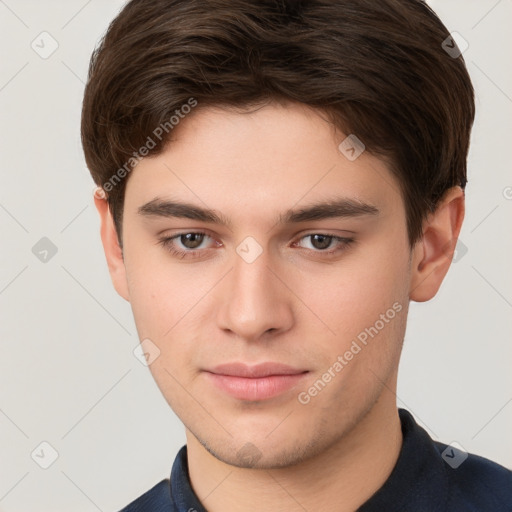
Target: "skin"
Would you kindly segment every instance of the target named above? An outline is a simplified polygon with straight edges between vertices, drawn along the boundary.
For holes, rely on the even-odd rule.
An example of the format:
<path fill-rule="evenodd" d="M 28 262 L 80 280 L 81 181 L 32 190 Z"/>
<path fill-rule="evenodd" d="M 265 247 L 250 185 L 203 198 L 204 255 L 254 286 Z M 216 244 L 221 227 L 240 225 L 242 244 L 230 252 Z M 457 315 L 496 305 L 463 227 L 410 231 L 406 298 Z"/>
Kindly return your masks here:
<path fill-rule="evenodd" d="M 451 256 L 464 216 L 464 193 L 458 186 L 447 191 L 436 211 L 425 220 L 422 238 L 411 248 L 408 241 L 404 203 L 387 163 L 365 152 L 352 162 L 337 148 L 346 135 L 335 129 L 319 112 L 299 104 L 271 104 L 245 112 L 209 107 L 196 109 L 173 131 L 173 140 L 159 156 L 144 158 L 131 173 L 126 190 L 121 251 L 106 200 L 94 197 L 101 220 L 101 235 L 112 280 L 117 292 L 131 304 L 140 340 L 149 338 L 161 352 L 149 367 L 164 397 L 186 427 L 189 473 L 193 489 L 209 511 L 297 510 L 352 511 L 366 501 L 388 479 L 399 454 L 402 438 L 395 396 L 399 358 L 404 337 L 409 300 L 426 301 L 435 296 L 451 263 Z M 298 386 L 272 399 L 251 402 L 236 399 L 214 387 L 203 370 L 233 360 L 253 364 L 272 360 L 310 371 Z M 339 196 L 375 205 L 379 214 L 318 220 L 295 224 L 278 224 L 278 214 Z M 187 219 L 139 215 L 138 208 L 155 198 L 184 201 L 215 210 L 231 221 L 230 226 Z M 306 405 L 299 402 L 298 394 L 309 389 L 348 350 L 359 333 L 370 327 L 397 302 L 402 308 Z M 208 234 L 195 257 L 180 259 L 159 243 L 159 237 L 203 230 Z M 235 250 L 248 235 L 256 239 L 263 252 L 249 264 Z M 355 240 L 345 247 L 334 239 L 324 251 L 306 234 L 325 233 Z M 188 246 L 177 238 L 173 246 L 186 252 Z M 253 457 L 240 458 L 245 443 Z M 327 257 L 323 252 L 342 247 L 338 253 Z"/>

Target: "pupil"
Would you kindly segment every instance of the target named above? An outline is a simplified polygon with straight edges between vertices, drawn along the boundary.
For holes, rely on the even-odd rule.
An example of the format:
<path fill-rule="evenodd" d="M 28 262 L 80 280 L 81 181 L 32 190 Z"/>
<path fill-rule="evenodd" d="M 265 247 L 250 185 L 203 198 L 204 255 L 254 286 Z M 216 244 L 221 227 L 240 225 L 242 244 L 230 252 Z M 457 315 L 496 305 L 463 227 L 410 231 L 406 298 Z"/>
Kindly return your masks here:
<path fill-rule="evenodd" d="M 332 240 L 332 237 L 319 234 L 315 235 L 312 235 L 313 240 L 312 241 L 314 247 L 318 249 L 324 249 L 328 248 Z M 318 244 L 314 242 L 319 242 L 317 241 L 321 242 Z"/>
<path fill-rule="evenodd" d="M 186 248 L 192 249 L 196 248 L 202 243 L 203 239 L 203 235 L 199 233 L 189 233 L 181 236 L 181 241 Z"/>

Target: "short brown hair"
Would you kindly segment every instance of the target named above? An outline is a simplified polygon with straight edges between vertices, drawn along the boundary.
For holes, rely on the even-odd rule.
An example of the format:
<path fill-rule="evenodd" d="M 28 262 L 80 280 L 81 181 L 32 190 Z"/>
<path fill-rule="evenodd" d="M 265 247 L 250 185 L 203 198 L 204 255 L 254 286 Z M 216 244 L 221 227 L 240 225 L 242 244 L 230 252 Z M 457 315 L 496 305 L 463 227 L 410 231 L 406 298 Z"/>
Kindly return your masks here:
<path fill-rule="evenodd" d="M 423 220 L 449 187 L 466 185 L 466 164 L 471 129 L 475 112 L 473 88 L 462 55 L 449 55 L 442 46 L 451 35 L 434 12 L 421 0 L 147 0 L 130 0 L 113 21 L 92 56 L 82 110 L 82 140 L 86 161 L 95 183 L 105 188 L 120 242 L 125 184 L 138 149 L 146 147 L 145 154 L 154 155 L 161 151 L 170 137 L 150 137 L 158 126 L 169 126 L 171 117 L 192 99 L 200 105 L 245 107 L 273 100 L 299 102 L 324 111 L 344 133 L 357 135 L 371 154 L 387 158 L 400 184 L 406 211 L 410 245 L 421 237 Z"/>

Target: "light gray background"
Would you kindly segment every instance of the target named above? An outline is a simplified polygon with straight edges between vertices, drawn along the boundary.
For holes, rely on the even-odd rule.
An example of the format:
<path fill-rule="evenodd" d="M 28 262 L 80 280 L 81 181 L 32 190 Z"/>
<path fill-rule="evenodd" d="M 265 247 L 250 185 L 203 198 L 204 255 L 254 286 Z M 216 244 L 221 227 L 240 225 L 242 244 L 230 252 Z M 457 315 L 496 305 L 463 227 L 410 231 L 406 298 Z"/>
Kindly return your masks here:
<path fill-rule="evenodd" d="M 0 0 L 0 27 L 3 63 L 0 71 L 1 153 L 0 223 L 2 231 L 0 279 L 0 511 L 116 511 L 168 475 L 177 450 L 185 443 L 184 429 L 162 397 L 149 372 L 132 354 L 138 340 L 129 305 L 116 294 L 110 281 L 99 237 L 99 220 L 92 201 L 93 183 L 84 163 L 79 136 L 80 108 L 90 53 L 123 2 L 93 0 L 49 1 Z M 408 408 L 433 437 L 448 443 L 456 441 L 466 449 L 512 467 L 512 288 L 510 267 L 512 260 L 512 183 L 510 149 L 512 139 L 511 0 L 437 0 L 430 3 L 450 30 L 459 32 L 470 44 L 464 55 L 476 89 L 477 113 L 470 154 L 466 220 L 460 237 L 468 252 L 459 249 L 459 260 L 454 263 L 437 297 L 427 304 L 412 304 L 399 381 L 398 404 Z M 60 46 L 48 59 L 42 59 L 30 46 L 42 31 L 48 31 Z M 57 460 L 45 471 L 30 456 L 44 440 L 59 453 Z M 31 251 L 40 238 L 47 237 L 57 246 L 58 253 L 44 264 Z M 40 462 L 51 452 L 38 450 Z"/>

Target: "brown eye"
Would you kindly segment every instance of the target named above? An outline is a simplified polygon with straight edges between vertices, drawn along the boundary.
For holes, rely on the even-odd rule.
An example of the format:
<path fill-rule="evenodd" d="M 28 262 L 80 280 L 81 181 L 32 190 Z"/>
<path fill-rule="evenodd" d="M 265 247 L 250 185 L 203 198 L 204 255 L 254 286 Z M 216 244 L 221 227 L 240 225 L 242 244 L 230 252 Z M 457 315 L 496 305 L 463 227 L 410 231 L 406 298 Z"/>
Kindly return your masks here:
<path fill-rule="evenodd" d="M 312 233 L 302 237 L 298 245 L 312 253 L 328 257 L 335 255 L 343 251 L 354 242 L 354 238 L 346 238 L 327 233 Z"/>
<path fill-rule="evenodd" d="M 201 233 L 188 233 L 180 235 L 180 241 L 183 246 L 189 249 L 195 249 L 200 246 L 204 239 L 205 234 Z"/>
<path fill-rule="evenodd" d="M 330 245 L 334 237 L 330 236 L 321 234 L 315 234 L 313 235 L 309 235 L 312 244 L 315 249 L 324 250 L 322 249 L 327 249 Z"/>
<path fill-rule="evenodd" d="M 204 232 L 187 232 L 189 231 L 175 234 L 176 235 L 159 238 L 158 243 L 175 258 L 182 259 L 196 259 L 200 260 L 203 256 L 211 255 L 211 249 L 223 246 L 212 238 L 212 237 Z M 214 247 L 211 246 L 213 242 Z"/>

